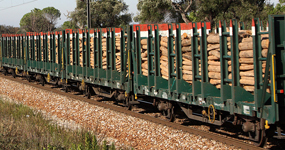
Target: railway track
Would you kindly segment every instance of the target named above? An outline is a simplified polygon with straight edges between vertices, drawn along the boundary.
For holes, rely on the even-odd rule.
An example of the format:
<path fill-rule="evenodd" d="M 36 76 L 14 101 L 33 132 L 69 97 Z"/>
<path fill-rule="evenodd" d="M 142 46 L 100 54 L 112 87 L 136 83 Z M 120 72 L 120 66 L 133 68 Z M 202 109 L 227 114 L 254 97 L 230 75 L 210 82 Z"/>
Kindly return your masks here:
<path fill-rule="evenodd" d="M 147 115 L 127 110 L 123 107 L 119 107 L 111 104 L 104 103 L 90 99 L 88 99 L 82 96 L 69 93 L 65 93 L 64 91 L 54 88 L 50 88 L 50 86 L 41 86 L 40 84 L 36 84 L 33 82 L 28 82 L 27 80 L 23 80 L 23 78 L 14 78 L 11 76 L 5 76 L 2 74 L 0 74 L 0 77 L 10 80 L 25 84 L 30 86 L 44 90 L 55 93 L 59 95 L 65 96 L 70 98 L 75 99 L 86 102 L 90 104 L 113 110 L 122 113 L 138 118 L 146 120 L 155 123 L 163 125 L 179 130 L 190 133 L 190 134 L 199 135 L 206 138 L 211 139 L 224 143 L 228 145 L 233 145 L 238 148 L 247 149 L 265 149 L 263 148 L 257 147 L 252 144 L 246 143 L 243 140 L 237 139 L 230 137 L 224 136 L 217 133 L 209 132 L 204 131 L 179 124 L 170 122 Z"/>

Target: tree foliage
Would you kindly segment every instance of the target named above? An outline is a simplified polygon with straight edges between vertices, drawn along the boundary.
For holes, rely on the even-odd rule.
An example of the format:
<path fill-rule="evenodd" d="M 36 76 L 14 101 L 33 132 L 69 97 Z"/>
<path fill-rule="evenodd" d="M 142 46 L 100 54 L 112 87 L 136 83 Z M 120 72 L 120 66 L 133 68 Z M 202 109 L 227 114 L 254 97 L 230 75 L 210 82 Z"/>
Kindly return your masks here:
<path fill-rule="evenodd" d="M 135 15 L 134 21 L 142 23 L 155 23 L 164 22 L 165 18 L 166 18 L 166 14 L 169 14 L 171 11 L 171 4 L 164 0 L 155 0 L 157 1 L 149 0 L 139 0 L 138 4 L 137 5 L 137 9 L 139 10 L 140 14 L 139 13 L 136 17 Z"/>
<path fill-rule="evenodd" d="M 149 23 L 170 22 L 189 22 L 189 19 L 187 15 L 188 14 L 194 9 L 195 9 L 195 4 L 193 4 L 192 0 L 139 0 L 137 7 L 140 13 L 133 19 L 136 21 L 142 23 Z"/>
<path fill-rule="evenodd" d="M 20 29 L 17 27 L 8 26 L 4 25 L 0 25 L 0 35 L 3 34 L 18 34 Z"/>
<path fill-rule="evenodd" d="M 42 12 L 43 12 L 43 16 L 47 19 L 48 23 L 47 25 L 48 27 L 48 31 L 50 31 L 54 29 L 55 28 L 55 24 L 57 23 L 58 18 L 60 18 L 61 14 L 59 10 L 54 8 L 55 7 L 47 7 L 43 9 Z"/>
<path fill-rule="evenodd" d="M 280 4 L 277 4 L 275 8 L 272 4 L 268 3 L 267 0 L 139 0 L 137 7 L 140 13 L 135 17 L 135 21 L 142 23 L 156 23 L 167 22 L 166 19 L 168 16 L 164 15 L 172 11 L 172 16 L 175 22 L 185 22 L 206 21 L 210 21 L 214 26 L 219 20 L 223 20 L 236 19 L 245 22 L 246 24 L 250 24 L 252 18 L 259 18 L 264 21 L 267 20 L 268 14 L 281 14 L 285 12 L 285 8 L 284 6 L 285 0 L 280 0 Z"/>
<path fill-rule="evenodd" d="M 212 25 L 216 23 L 220 20 L 223 20 L 236 19 L 247 23 L 252 21 L 250 20 L 253 18 L 266 18 L 267 16 L 266 10 L 264 9 L 266 5 L 265 0 L 200 0 L 198 4 L 196 5 L 199 5 L 199 10 L 196 11 L 196 16 L 197 14 L 198 21 L 209 21 L 213 24 Z"/>
<path fill-rule="evenodd" d="M 73 21 L 65 21 L 61 27 L 61 28 L 65 30 L 66 29 L 73 29 L 80 28 L 71 22 Z"/>
<path fill-rule="evenodd" d="M 121 0 L 96 0 L 90 3 L 91 21 L 91 26 L 92 28 L 103 27 L 117 27 L 127 25 L 132 21 L 131 14 L 127 12 L 128 10 L 128 5 L 127 5 Z M 74 26 L 76 25 L 80 28 L 84 28 L 87 24 L 87 8 L 86 3 L 79 0 L 76 1 L 77 5 L 77 6 L 74 11 L 70 12 L 68 16 Z"/>
<path fill-rule="evenodd" d="M 35 8 L 28 13 L 24 15 L 21 19 L 20 24 L 21 28 L 25 29 L 28 32 L 35 32 L 50 31 L 55 29 L 56 20 L 60 17 L 60 11 L 52 7 L 47 7 L 42 10 Z"/>

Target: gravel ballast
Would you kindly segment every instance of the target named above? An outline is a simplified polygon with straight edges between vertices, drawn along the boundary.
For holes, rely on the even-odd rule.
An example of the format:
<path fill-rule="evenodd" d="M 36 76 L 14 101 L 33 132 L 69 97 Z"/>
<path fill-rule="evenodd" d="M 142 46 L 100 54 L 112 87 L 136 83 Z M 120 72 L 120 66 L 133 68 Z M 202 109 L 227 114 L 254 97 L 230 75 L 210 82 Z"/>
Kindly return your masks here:
<path fill-rule="evenodd" d="M 62 126 L 74 129 L 79 128 L 85 128 L 90 130 L 100 137 L 115 143 L 116 147 L 131 147 L 135 149 L 233 149 L 236 147 L 225 145 L 225 144 L 204 138 L 165 126 L 147 121 L 108 109 L 103 108 L 53 93 L 39 89 L 23 84 L 5 79 L 0 77 L 0 85 L 1 83 L 0 93 L 3 97 L 7 97 L 13 101 L 19 103 L 26 105 L 42 112 L 51 118 L 61 126 Z"/>

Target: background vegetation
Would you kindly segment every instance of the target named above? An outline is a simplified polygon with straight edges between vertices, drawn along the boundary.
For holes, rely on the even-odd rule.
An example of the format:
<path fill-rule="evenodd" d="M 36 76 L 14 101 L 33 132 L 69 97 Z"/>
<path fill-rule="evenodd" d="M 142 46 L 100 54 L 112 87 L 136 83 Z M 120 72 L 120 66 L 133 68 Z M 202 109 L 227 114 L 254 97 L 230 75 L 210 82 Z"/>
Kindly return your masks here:
<path fill-rule="evenodd" d="M 207 21 L 211 22 L 213 28 L 219 20 L 236 19 L 243 22 L 250 27 L 252 18 L 259 18 L 266 23 L 269 15 L 272 14 L 284 14 L 285 10 L 285 0 L 279 0 L 278 4 L 274 6 L 269 0 L 138 0 L 137 8 L 139 13 L 134 16 L 128 12 L 128 5 L 122 0 L 91 0 L 91 28 L 118 27 L 124 27 L 132 22 L 145 23 L 173 23 L 171 22 L 179 23 L 186 22 Z M 20 28 L 3 25 L 0 25 L 0 34 L 7 33 L 19 33 L 62 30 L 70 28 L 71 29 L 84 29 L 87 25 L 87 17 L 86 0 L 76 0 L 77 5 L 75 9 L 67 14 L 68 20 L 61 25 L 56 27 L 57 20 L 61 17 L 61 12 L 57 9 L 53 7 L 48 7 L 41 10 L 37 8 L 35 8 L 26 14 L 25 13 L 20 21 Z"/>
<path fill-rule="evenodd" d="M 53 124 L 49 121 L 44 119 L 40 113 L 36 113 L 31 109 L 25 106 L 3 101 L 0 98 L 0 119 L 1 117 L 0 126 L 0 149 L 50 149 L 50 150 L 55 149 L 85 150 L 100 150 L 98 149 L 107 150 L 109 149 L 114 150 L 115 148 L 114 144 L 108 146 L 105 140 L 102 145 L 97 144 L 101 142 L 97 140 L 95 136 L 88 132 L 83 130 L 75 131 L 70 130 L 59 127 Z"/>

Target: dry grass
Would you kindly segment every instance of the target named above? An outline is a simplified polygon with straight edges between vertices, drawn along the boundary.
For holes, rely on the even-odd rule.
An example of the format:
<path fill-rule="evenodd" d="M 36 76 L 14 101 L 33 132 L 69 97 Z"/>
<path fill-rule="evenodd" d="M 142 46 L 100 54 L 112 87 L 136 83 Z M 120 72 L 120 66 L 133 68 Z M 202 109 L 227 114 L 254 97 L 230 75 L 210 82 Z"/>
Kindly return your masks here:
<path fill-rule="evenodd" d="M 108 146 L 105 140 L 101 146 L 97 145 L 97 140 L 95 136 L 86 131 L 73 131 L 51 124 L 50 120 L 45 120 L 43 116 L 39 113 L 35 113 L 32 109 L 20 104 L 16 104 L 8 102 L 4 102 L 0 100 L 0 149 L 64 149 L 81 149 L 79 150 L 87 149 L 85 150 L 94 149 L 115 149 L 114 143 L 110 146 Z"/>

